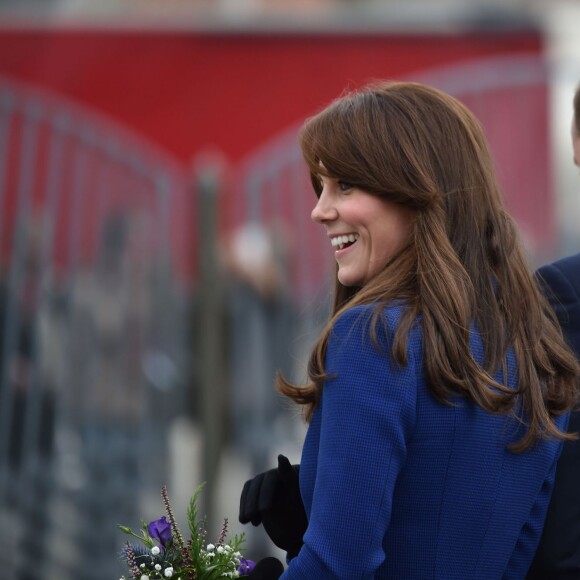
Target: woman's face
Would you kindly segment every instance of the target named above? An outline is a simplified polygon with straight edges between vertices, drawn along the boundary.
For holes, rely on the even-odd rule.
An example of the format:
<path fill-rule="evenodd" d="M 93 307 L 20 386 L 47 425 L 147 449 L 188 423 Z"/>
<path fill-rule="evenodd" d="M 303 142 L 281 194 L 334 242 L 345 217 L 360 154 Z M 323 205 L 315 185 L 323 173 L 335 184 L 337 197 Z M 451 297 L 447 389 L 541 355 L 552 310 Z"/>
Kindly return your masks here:
<path fill-rule="evenodd" d="M 322 192 L 311 214 L 312 219 L 324 226 L 335 254 L 335 258 L 338 264 L 338 279 L 345 286 L 363 286 L 383 268 L 408 239 L 412 220 L 412 212 L 407 208 L 334 179 L 321 176 Z"/>

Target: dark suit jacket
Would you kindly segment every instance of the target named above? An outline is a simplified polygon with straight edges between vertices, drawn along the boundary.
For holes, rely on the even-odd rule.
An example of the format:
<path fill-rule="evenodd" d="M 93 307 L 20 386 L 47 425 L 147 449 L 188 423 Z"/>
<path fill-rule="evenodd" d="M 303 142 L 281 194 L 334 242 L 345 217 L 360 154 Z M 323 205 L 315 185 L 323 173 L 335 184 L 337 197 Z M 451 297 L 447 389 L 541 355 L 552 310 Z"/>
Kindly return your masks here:
<path fill-rule="evenodd" d="M 565 580 L 580 579 L 580 441 L 565 442 L 558 464 L 554 488 L 541 540 L 533 563 L 527 576 L 527 580 Z M 538 274 L 547 296 L 557 315 L 568 343 L 580 358 L 580 253 L 540 268 Z M 569 430 L 580 432 L 580 411 L 573 412 L 570 419 Z"/>

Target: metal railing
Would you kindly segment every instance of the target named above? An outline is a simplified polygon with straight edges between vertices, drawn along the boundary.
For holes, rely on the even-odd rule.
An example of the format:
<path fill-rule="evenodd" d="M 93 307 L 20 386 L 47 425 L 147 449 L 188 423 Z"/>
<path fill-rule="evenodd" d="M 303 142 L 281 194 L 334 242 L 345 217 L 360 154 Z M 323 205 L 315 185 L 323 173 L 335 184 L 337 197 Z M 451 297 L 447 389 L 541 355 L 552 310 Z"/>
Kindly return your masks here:
<path fill-rule="evenodd" d="M 47 94 L 0 79 L 0 196 L 1 210 L 0 439 L 0 540 L 6 547 L 0 558 L 0 567 L 5 577 L 40 579 L 120 577 L 116 524 L 141 518 L 139 499 L 151 484 L 158 488 L 164 483 L 168 456 L 163 429 L 179 407 L 179 400 L 162 395 L 184 382 L 184 313 L 187 303 L 174 260 L 175 231 L 189 224 L 179 221 L 188 191 L 178 166 L 97 116 Z"/>

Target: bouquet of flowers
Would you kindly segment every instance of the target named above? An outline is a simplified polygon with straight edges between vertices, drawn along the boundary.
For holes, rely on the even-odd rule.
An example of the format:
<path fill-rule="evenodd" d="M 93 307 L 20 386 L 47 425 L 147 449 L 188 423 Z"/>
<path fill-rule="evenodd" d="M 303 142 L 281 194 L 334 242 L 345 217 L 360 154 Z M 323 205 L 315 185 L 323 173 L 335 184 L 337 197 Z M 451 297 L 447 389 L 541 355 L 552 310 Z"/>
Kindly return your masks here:
<path fill-rule="evenodd" d="M 121 531 L 139 540 L 138 544 L 126 543 L 122 550 L 121 555 L 126 562 L 129 569 L 129 577 L 123 576 L 121 580 L 153 580 L 169 578 L 176 580 L 212 580 L 248 576 L 256 564 L 242 557 L 241 550 L 244 540 L 244 534 L 234 536 L 232 540 L 225 542 L 228 529 L 228 522 L 226 518 L 215 543 L 206 543 L 206 518 L 198 519 L 197 501 L 203 488 L 202 483 L 196 489 L 189 503 L 187 514 L 190 537 L 186 542 L 177 525 L 169 500 L 166 486 L 162 487 L 161 493 L 165 507 L 166 515 L 147 524 L 143 523 L 140 534 L 125 526 L 118 526 Z"/>

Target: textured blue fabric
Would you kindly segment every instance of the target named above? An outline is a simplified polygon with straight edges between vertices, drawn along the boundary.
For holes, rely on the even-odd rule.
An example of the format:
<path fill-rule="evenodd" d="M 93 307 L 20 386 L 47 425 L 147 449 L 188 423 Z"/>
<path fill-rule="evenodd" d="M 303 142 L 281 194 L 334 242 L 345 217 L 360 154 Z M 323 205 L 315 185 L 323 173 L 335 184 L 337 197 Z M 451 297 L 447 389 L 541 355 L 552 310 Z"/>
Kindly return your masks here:
<path fill-rule="evenodd" d="M 420 324 L 416 325 L 409 336 L 407 365 L 399 369 L 390 358 L 390 345 L 402 309 L 398 305 L 384 310 L 383 324 L 379 324 L 378 349 L 373 345 L 369 335 L 371 307 L 354 307 L 340 317 L 335 325 L 327 349 L 326 368 L 331 377 L 324 386 L 321 402 L 314 414 L 304 444 L 300 470 L 301 490 L 309 522 L 302 549 L 281 577 L 285 580 L 376 579 L 416 580 L 523 579 L 537 546 L 551 491 L 555 464 L 562 445 L 557 442 L 543 442 L 530 452 L 516 455 L 506 450 L 506 445 L 521 434 L 519 422 L 512 418 L 493 415 L 458 397 L 452 405 L 439 403 L 431 395 L 425 382 Z M 508 360 L 509 385 L 516 386 L 518 373 L 512 353 Z M 471 344 L 473 354 L 481 361 L 483 353 L 479 337 L 473 332 Z"/>

